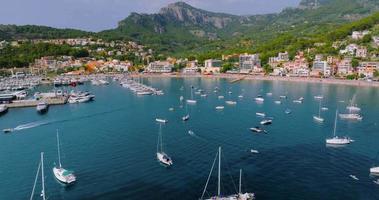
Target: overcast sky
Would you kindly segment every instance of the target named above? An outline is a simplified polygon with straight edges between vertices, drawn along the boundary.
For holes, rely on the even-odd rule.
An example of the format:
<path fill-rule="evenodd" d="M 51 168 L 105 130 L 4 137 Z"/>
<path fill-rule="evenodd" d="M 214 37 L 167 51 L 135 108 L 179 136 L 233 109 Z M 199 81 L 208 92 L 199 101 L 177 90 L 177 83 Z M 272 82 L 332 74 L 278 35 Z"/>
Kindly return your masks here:
<path fill-rule="evenodd" d="M 153 13 L 158 12 L 160 8 L 165 6 L 169 3 L 175 2 L 178 0 L 0 0 L 0 24 L 15 24 L 22 25 L 29 24 L 44 25 L 62 28 L 73 28 L 85 30 L 96 31 L 113 28 L 117 26 L 117 22 L 128 16 L 131 12 L 146 13 Z M 296 6 L 301 0 L 183 0 L 195 7 L 211 11 L 222 12 L 239 15 L 243 15 L 260 14 L 278 12 L 284 8 Z"/>

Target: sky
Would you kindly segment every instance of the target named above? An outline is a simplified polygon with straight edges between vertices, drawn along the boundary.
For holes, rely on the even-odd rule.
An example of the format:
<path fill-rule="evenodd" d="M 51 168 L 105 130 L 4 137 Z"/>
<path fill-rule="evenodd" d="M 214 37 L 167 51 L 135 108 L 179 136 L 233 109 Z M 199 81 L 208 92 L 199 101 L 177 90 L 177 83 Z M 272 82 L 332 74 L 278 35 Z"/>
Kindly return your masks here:
<path fill-rule="evenodd" d="M 117 27 L 117 22 L 127 17 L 131 12 L 146 13 L 157 13 L 161 7 L 179 0 L 0 0 L 0 24 L 12 24 L 23 25 L 27 24 L 42 25 L 60 28 L 72 28 L 90 31 L 100 31 Z M 238 15 L 246 15 L 272 13 L 281 11 L 283 8 L 297 6 L 300 0 L 182 0 L 195 7 L 210 11 L 221 12 Z"/>

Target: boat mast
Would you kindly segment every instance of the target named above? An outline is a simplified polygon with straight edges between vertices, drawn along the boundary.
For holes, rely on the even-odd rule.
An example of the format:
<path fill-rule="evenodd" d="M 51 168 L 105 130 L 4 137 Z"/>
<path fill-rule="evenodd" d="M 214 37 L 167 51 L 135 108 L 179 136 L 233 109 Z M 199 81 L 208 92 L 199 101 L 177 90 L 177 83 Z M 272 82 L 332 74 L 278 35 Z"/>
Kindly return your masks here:
<path fill-rule="evenodd" d="M 44 166 L 43 162 L 44 158 L 44 152 L 41 152 L 41 168 L 42 184 L 42 190 L 41 195 L 43 199 L 44 200 L 46 200 L 45 193 L 44 177 Z"/>
<path fill-rule="evenodd" d="M 319 118 L 321 118 L 321 101 L 320 99 L 319 106 Z"/>
<path fill-rule="evenodd" d="M 41 167 L 41 163 L 40 161 L 38 167 L 37 172 L 35 178 L 33 187 L 32 192 L 30 198 L 30 200 L 32 200 L 34 195 L 35 188 L 38 178 L 39 172 Z"/>
<path fill-rule="evenodd" d="M 336 132 L 337 120 L 338 110 L 336 110 L 336 113 L 334 127 L 334 131 L 333 136 L 335 137 L 336 136 Z"/>
<path fill-rule="evenodd" d="M 218 197 L 220 197 L 220 188 L 221 178 L 220 180 L 221 174 L 221 147 L 219 147 L 219 156 L 218 171 Z"/>
<path fill-rule="evenodd" d="M 240 169 L 239 183 L 239 194 L 241 194 L 241 183 L 242 173 L 242 169 Z"/>
<path fill-rule="evenodd" d="M 56 134 L 57 138 L 57 142 L 58 156 L 59 168 L 61 168 L 61 163 L 60 152 L 60 148 L 59 135 L 58 130 L 57 128 Z"/>
<path fill-rule="evenodd" d="M 162 130 L 161 126 L 162 126 L 160 122 L 160 132 L 159 130 L 160 134 L 160 151 L 163 152 L 163 140 L 162 132 L 161 128 Z"/>

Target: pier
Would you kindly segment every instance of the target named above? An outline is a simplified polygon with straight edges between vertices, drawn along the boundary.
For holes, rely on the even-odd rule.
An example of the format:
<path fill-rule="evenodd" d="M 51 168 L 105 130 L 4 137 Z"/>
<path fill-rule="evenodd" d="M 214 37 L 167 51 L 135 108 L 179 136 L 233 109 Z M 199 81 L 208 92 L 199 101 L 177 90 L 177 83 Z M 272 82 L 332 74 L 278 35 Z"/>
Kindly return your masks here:
<path fill-rule="evenodd" d="M 39 102 L 43 101 L 47 103 L 49 105 L 62 105 L 67 103 L 67 97 L 63 96 L 63 97 L 52 98 L 48 98 L 40 100 L 18 100 L 8 104 L 4 104 L 9 108 L 14 108 L 31 107 L 36 107 Z"/>
<path fill-rule="evenodd" d="M 235 83 L 240 81 L 246 78 L 246 76 L 242 76 L 242 77 L 237 78 L 230 81 L 228 82 L 231 83 Z"/>

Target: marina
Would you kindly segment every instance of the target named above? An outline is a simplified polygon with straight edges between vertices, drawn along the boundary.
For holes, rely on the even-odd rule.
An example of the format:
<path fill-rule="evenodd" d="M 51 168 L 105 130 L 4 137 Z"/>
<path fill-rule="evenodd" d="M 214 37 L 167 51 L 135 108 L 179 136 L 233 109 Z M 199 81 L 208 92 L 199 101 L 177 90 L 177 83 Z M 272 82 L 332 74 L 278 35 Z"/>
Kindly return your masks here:
<path fill-rule="evenodd" d="M 241 194 L 259 199 L 281 199 L 284 195 L 291 199 L 299 199 L 312 194 L 317 200 L 327 196 L 331 199 L 379 199 L 377 177 L 370 175 L 379 164 L 376 156 L 378 151 L 377 118 L 379 107 L 375 100 L 379 97 L 379 93 L 373 88 L 360 89 L 352 86 L 332 85 L 321 88 L 319 84 L 312 83 L 301 85 L 289 83 L 246 80 L 231 84 L 225 79 L 216 80 L 197 78 L 173 79 L 143 78 L 143 84 L 164 90 L 165 96 L 147 95 L 139 96 L 130 90 L 126 90 L 116 81 L 109 81 L 109 85 L 93 85 L 88 81 L 73 88 L 60 87 L 67 96 L 88 92 L 96 97 L 92 103 L 52 105 L 44 115 L 37 114 L 35 106 L 22 108 L 11 108 L 7 113 L 0 116 L 0 129 L 11 129 L 10 134 L 0 134 L 0 161 L 5 164 L 0 167 L 0 175 L 4 181 L 0 182 L 0 199 L 24 199 L 30 196 L 40 157 L 40 152 L 44 151 L 44 190 L 48 199 L 139 199 L 141 191 L 146 199 L 156 199 L 157 194 L 168 199 L 200 199 L 208 176 L 210 179 L 203 200 L 216 196 L 236 198 Z M 326 146 L 326 139 L 332 137 L 336 109 L 346 112 L 351 98 L 356 93 L 355 104 L 362 110 L 358 113 L 365 117 L 360 121 L 343 120 L 338 117 L 336 135 L 347 136 L 354 139 L 353 143 L 340 147 Z M 69 187 L 61 186 L 52 169 L 59 166 L 59 158 L 63 167 L 75 170 L 77 181 Z M 221 185 L 218 193 L 217 164 L 209 177 L 209 171 L 215 158 L 216 150 L 222 146 Z M 203 89 L 208 98 L 193 97 L 198 102 L 186 109 L 185 97 L 190 97 L 191 86 Z M 323 98 L 322 106 L 331 110 L 322 112 L 323 123 L 314 123 L 312 116 L 320 111 L 320 102 L 313 97 L 322 94 Z M 28 95 L 33 96 L 36 90 L 43 94 L 53 90 L 54 85 L 38 87 Z M 34 197 L 38 199 L 41 189 L 41 168 L 39 172 Z M 272 97 L 265 97 L 264 104 L 257 104 L 253 98 L 272 92 Z M 238 99 L 238 106 L 224 106 L 226 100 Z M 272 120 L 270 125 L 259 125 L 262 120 Z M 190 120 L 183 123 L 182 116 L 191 115 Z M 159 161 L 171 161 L 172 165 L 167 167 Z M 299 97 L 303 97 L 302 104 L 293 104 Z M 237 98 L 244 89 L 244 99 Z M 164 142 L 156 142 L 161 135 Z M 225 96 L 225 100 L 218 100 L 220 95 Z M 274 103 L 276 99 L 281 99 L 281 104 Z M 286 98 L 279 98 L 285 92 Z M 57 154 L 57 146 L 62 147 Z M 59 128 L 59 140 L 56 133 Z M 212 92 L 217 87 L 218 93 Z M 169 158 L 165 160 L 163 153 Z"/>

